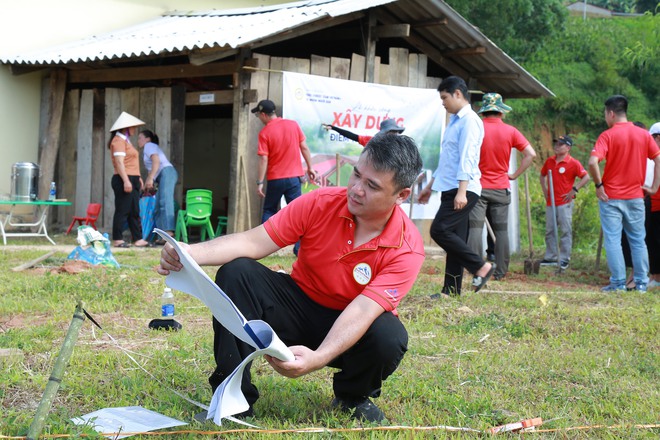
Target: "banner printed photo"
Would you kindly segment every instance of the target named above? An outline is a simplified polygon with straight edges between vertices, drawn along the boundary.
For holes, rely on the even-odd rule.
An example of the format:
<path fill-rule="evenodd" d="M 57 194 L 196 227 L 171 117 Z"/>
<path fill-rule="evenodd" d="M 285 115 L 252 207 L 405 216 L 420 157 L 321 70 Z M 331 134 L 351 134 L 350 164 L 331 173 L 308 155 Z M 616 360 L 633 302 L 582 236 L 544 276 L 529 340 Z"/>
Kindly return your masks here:
<path fill-rule="evenodd" d="M 405 127 L 404 134 L 413 138 L 419 147 L 425 170 L 430 170 L 420 184 L 422 188 L 426 183 L 426 176 L 432 174 L 438 163 L 441 138 L 445 126 L 446 112 L 441 103 L 437 90 L 394 86 L 353 81 L 289 72 L 283 72 L 283 117 L 297 121 L 304 133 L 313 158 L 315 168 L 321 175 L 321 185 L 345 185 L 363 147 L 356 142 L 342 136 L 334 130 L 325 130 L 321 124 L 329 124 L 359 135 L 374 136 L 379 130 L 382 120 L 394 118 L 398 125 Z M 435 193 L 428 205 L 414 205 L 412 218 L 433 218 L 439 206 L 439 199 Z M 340 180 L 337 184 L 336 170 L 337 166 L 336 154 L 340 155 Z M 415 189 L 415 193 L 419 193 L 419 184 Z M 404 210 L 409 214 L 409 205 Z"/>

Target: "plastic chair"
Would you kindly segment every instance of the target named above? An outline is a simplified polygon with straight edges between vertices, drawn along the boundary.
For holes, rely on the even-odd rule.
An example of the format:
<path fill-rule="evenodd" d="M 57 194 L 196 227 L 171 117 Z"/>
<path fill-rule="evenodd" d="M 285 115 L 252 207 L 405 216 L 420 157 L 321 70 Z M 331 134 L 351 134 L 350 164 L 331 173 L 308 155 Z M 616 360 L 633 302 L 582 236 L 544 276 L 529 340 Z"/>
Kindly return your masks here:
<path fill-rule="evenodd" d="M 99 216 L 100 212 L 102 208 L 102 204 L 98 203 L 90 203 L 87 208 L 86 217 L 74 216 L 72 221 L 66 233 L 68 235 L 76 223 L 76 221 L 79 225 L 87 225 L 92 226 L 96 231 L 97 229 L 95 223 Z"/>
<path fill-rule="evenodd" d="M 228 219 L 226 216 L 219 216 L 218 219 L 218 223 L 216 228 L 215 235 L 216 237 L 222 235 L 223 231 L 226 232 L 226 230 Z"/>
<path fill-rule="evenodd" d="M 216 237 L 213 230 L 211 220 L 212 206 L 212 191 L 203 189 L 191 189 L 186 192 L 186 210 L 178 210 L 175 234 L 175 240 L 188 243 L 188 227 L 201 227 L 201 241 L 205 241 L 208 235 L 209 240 Z"/>

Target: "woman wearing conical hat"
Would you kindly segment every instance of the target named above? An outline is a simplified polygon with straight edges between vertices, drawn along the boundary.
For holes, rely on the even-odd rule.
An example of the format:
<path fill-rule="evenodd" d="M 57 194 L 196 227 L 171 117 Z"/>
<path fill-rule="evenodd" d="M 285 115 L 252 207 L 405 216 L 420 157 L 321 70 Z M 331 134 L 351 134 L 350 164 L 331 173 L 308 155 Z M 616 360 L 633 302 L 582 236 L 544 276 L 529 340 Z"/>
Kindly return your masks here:
<path fill-rule="evenodd" d="M 111 128 L 111 140 L 109 144 L 114 171 L 111 183 L 115 198 L 115 208 L 112 231 L 113 245 L 117 247 L 130 247 L 129 243 L 125 242 L 122 234 L 124 226 L 127 222 L 131 234 L 134 246 L 141 247 L 147 246 L 148 242 L 142 239 L 142 232 L 139 205 L 139 194 L 142 184 L 140 175 L 139 160 L 139 154 L 136 148 L 131 144 L 130 137 L 135 135 L 138 126 L 145 125 L 143 121 L 123 111 Z"/>

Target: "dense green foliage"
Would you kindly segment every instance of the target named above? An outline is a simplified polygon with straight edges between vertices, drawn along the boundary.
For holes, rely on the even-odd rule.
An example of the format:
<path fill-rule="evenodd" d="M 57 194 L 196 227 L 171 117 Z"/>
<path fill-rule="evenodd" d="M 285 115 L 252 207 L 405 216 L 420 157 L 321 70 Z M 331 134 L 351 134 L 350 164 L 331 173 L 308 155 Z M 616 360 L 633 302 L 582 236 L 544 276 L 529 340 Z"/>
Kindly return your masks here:
<path fill-rule="evenodd" d="M 520 62 L 526 59 L 544 44 L 545 40 L 561 31 L 567 12 L 561 0 L 474 0 L 467 2 L 463 0 L 445 0 L 448 4 L 469 21 L 479 27 L 482 32 L 502 48 L 509 55 Z M 506 20 L 501 19 L 506 16 Z"/>
<path fill-rule="evenodd" d="M 511 117 L 517 119 L 524 130 L 537 131 L 539 122 L 545 124 L 555 135 L 556 129 L 574 134 L 584 133 L 586 142 L 591 143 L 605 127 L 602 111 L 604 99 L 613 94 L 622 94 L 628 97 L 630 103 L 628 116 L 630 120 L 641 121 L 649 125 L 658 119 L 658 110 L 655 101 L 660 91 L 660 49 L 658 45 L 660 34 L 660 16 L 647 15 L 639 18 L 583 20 L 579 18 L 569 18 L 564 32 L 551 39 L 523 66 L 555 93 L 556 97 L 547 99 L 516 103 L 516 114 Z"/>

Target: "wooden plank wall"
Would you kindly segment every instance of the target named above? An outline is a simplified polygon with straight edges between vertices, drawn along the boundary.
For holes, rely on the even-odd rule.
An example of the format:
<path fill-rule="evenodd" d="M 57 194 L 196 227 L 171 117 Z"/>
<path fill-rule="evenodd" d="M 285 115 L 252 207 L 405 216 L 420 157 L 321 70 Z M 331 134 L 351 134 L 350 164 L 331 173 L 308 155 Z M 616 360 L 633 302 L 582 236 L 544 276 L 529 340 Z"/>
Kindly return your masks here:
<path fill-rule="evenodd" d="M 353 54 L 352 59 L 311 55 L 310 59 L 271 57 L 267 55 L 253 54 L 253 58 L 258 59 L 259 69 L 251 74 L 250 88 L 257 91 L 258 100 L 269 99 L 275 102 L 277 115 L 282 116 L 282 71 L 302 73 L 356 81 L 364 81 L 366 74 L 366 59 L 363 55 Z M 441 78 L 427 77 L 428 57 L 423 54 L 410 53 L 406 48 L 389 48 L 389 64 L 382 64 L 379 56 L 375 60 L 374 76 L 379 84 L 383 84 L 419 88 L 436 88 Z M 248 146 L 238 146 L 243 155 L 243 163 L 248 163 L 248 186 L 252 196 L 255 192 L 257 161 L 256 154 L 258 133 L 263 125 L 255 118 L 251 118 L 248 127 Z M 242 218 L 246 216 L 250 218 L 252 227 L 260 223 L 262 201 L 253 196 L 249 204 L 236 204 L 236 216 Z M 236 226 L 240 229 L 238 222 Z"/>

